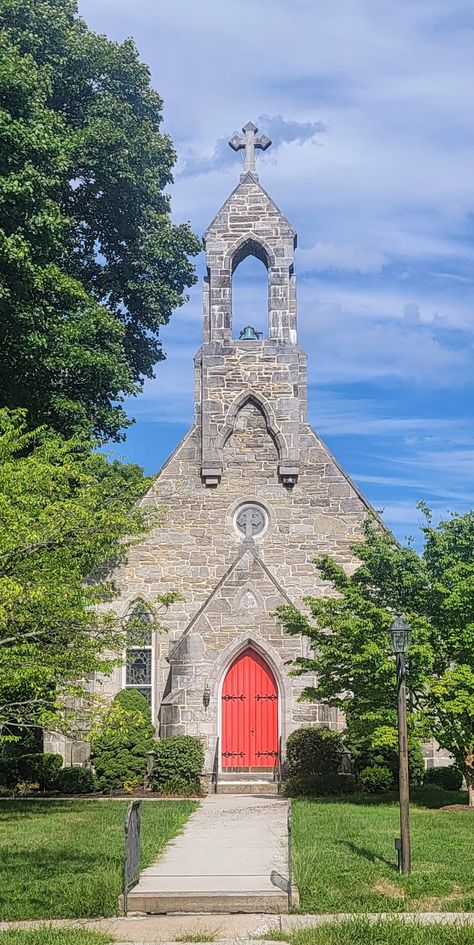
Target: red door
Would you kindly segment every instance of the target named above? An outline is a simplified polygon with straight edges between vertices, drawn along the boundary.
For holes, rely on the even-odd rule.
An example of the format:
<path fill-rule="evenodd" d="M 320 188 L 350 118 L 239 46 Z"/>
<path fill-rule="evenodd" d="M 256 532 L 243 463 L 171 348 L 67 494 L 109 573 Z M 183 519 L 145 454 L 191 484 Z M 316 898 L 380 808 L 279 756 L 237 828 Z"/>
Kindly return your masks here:
<path fill-rule="evenodd" d="M 274 676 L 267 663 L 256 651 L 249 647 L 238 656 L 228 671 L 224 681 L 222 695 L 222 768 L 273 768 L 276 764 L 278 749 L 278 691 Z"/>

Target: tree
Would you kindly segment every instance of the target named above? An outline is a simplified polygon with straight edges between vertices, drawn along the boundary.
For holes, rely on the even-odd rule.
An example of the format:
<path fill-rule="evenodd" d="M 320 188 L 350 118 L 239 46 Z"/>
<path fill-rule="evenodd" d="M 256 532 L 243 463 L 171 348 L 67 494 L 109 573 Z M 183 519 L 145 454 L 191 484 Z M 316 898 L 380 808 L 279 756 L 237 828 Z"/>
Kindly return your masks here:
<path fill-rule="evenodd" d="M 474 803 L 474 513 L 454 515 L 434 528 L 425 508 L 424 549 L 420 557 L 412 548 L 399 546 L 393 537 L 370 517 L 364 525 L 364 540 L 351 545 L 360 565 L 350 575 L 328 555 L 315 561 L 321 575 L 335 593 L 330 597 L 307 597 L 305 601 L 309 612 L 305 614 L 288 605 L 277 610 L 288 633 L 301 633 L 310 637 L 315 657 L 297 660 L 297 671 L 316 673 L 317 684 L 305 690 L 304 698 L 321 700 L 345 711 L 349 740 L 361 756 L 369 749 L 387 757 L 396 749 L 396 673 L 387 633 L 395 611 L 403 611 L 414 632 L 409 653 L 408 689 L 413 711 L 409 713 L 411 743 L 434 734 L 441 747 L 449 751 L 464 774 L 469 788 L 470 804 Z"/>
<path fill-rule="evenodd" d="M 35 726 L 56 729 L 70 725 L 74 719 L 73 704 L 82 703 L 81 713 L 87 713 L 92 700 L 85 681 L 93 672 L 108 672 L 121 659 L 124 632 L 107 606 L 113 595 L 110 567 L 124 561 L 131 544 L 147 526 L 146 514 L 135 505 L 148 483 L 138 466 L 109 463 L 103 455 L 91 451 L 91 443 L 78 436 L 68 440 L 43 427 L 29 432 L 21 412 L 0 411 L 0 740 L 17 735 L 20 728 Z"/>
<path fill-rule="evenodd" d="M 0 404 L 28 409 L 30 426 L 47 423 L 66 435 L 83 429 L 103 438 L 120 438 L 120 430 L 130 423 L 122 407 L 124 396 L 138 393 L 145 377 L 153 377 L 153 365 L 164 357 L 159 338 L 160 326 L 167 323 L 173 310 L 185 300 L 184 290 L 196 280 L 189 257 L 199 252 L 199 244 L 188 225 L 174 225 L 170 219 L 170 201 L 165 189 L 171 181 L 175 155 L 170 139 L 161 133 L 162 99 L 151 87 L 148 67 L 141 63 L 132 40 L 117 44 L 90 31 L 77 13 L 76 0 L 0 0 L 0 344 L 3 352 L 0 373 Z"/>

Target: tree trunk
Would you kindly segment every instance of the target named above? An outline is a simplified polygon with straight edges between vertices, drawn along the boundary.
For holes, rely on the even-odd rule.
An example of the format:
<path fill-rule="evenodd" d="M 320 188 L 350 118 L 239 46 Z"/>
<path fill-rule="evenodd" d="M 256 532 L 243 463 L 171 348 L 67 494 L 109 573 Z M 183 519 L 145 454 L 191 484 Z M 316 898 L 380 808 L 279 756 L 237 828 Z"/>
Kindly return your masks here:
<path fill-rule="evenodd" d="M 464 774 L 468 790 L 468 800 L 469 806 L 474 807 L 474 749 L 469 751 L 465 759 L 464 770 Z"/>

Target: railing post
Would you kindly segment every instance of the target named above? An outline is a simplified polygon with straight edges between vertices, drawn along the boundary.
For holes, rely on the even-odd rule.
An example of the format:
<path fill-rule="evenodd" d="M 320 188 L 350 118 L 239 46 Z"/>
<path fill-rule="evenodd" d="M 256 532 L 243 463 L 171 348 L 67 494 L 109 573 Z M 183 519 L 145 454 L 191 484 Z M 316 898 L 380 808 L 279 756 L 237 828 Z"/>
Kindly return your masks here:
<path fill-rule="evenodd" d="M 216 747 L 215 752 L 213 769 L 212 776 L 212 782 L 214 786 L 214 793 L 217 794 L 218 787 L 219 767 L 219 757 L 220 739 L 218 736 L 216 743 Z"/>
<path fill-rule="evenodd" d="M 124 824 L 125 842 L 124 869 L 124 883 L 123 900 L 124 914 L 127 915 L 128 909 L 128 892 L 139 882 L 140 864 L 140 839 L 141 817 L 141 800 L 132 800 L 128 806 Z"/>

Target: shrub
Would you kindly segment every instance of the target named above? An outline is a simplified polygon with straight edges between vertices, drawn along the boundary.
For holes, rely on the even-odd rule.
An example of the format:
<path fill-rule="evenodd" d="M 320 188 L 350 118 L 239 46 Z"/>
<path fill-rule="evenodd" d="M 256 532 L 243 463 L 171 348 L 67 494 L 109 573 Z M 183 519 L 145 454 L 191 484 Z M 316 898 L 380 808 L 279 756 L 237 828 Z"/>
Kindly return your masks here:
<path fill-rule="evenodd" d="M 85 794 L 93 792 L 95 788 L 94 777 L 91 769 L 80 767 L 70 767 L 62 769 L 59 773 L 56 783 L 57 790 L 64 794 L 68 795 Z"/>
<path fill-rule="evenodd" d="M 98 789 L 106 791 L 122 790 L 125 782 L 137 780 L 143 783 L 147 768 L 147 752 L 155 748 L 155 732 L 150 717 L 150 711 L 148 703 L 144 696 L 136 690 L 121 690 L 115 697 L 106 715 L 101 730 L 91 738 L 92 757 Z"/>
<path fill-rule="evenodd" d="M 387 767 L 391 772 L 394 785 L 398 784 L 399 763 L 396 731 L 393 732 L 393 744 L 380 744 L 374 747 L 370 744 L 370 736 L 361 737 L 354 734 L 349 728 L 346 738 L 354 763 L 356 772 L 360 775 L 363 770 L 368 767 Z M 424 760 L 418 740 L 409 734 L 408 744 L 409 770 L 410 784 L 417 785 L 422 783 L 424 772 Z"/>
<path fill-rule="evenodd" d="M 20 756 L 17 760 L 19 779 L 26 782 L 37 782 L 42 791 L 50 790 L 54 789 L 58 775 L 61 769 L 64 760 L 60 754 L 46 753 L 36 753 L 27 755 Z"/>
<path fill-rule="evenodd" d="M 152 780 L 152 786 L 161 793 L 180 793 L 185 794 L 201 792 L 200 778 L 203 772 L 204 758 L 203 745 L 199 739 L 191 736 L 182 735 L 166 738 L 156 744 L 154 769 Z"/>
<path fill-rule="evenodd" d="M 365 767 L 360 775 L 360 784 L 364 793 L 375 794 L 388 793 L 394 786 L 393 774 L 387 767 L 380 765 L 374 765 Z"/>
<path fill-rule="evenodd" d="M 322 775 L 336 774 L 341 764 L 344 752 L 344 746 L 341 734 L 325 729 L 303 728 L 293 732 L 288 738 L 286 759 L 289 777 L 297 777 L 307 775 L 317 776 Z"/>
<path fill-rule="evenodd" d="M 462 789 L 463 776 L 461 771 L 454 765 L 441 767 L 443 766 L 429 768 L 425 773 L 424 780 L 424 784 L 437 785 L 445 790 L 452 791 L 458 791 Z"/>
<path fill-rule="evenodd" d="M 288 778 L 284 783 L 284 793 L 288 796 L 292 797 L 305 796 L 340 796 L 353 794 L 357 789 L 357 785 L 354 777 L 350 775 L 331 774 L 327 775 L 301 775 Z"/>

